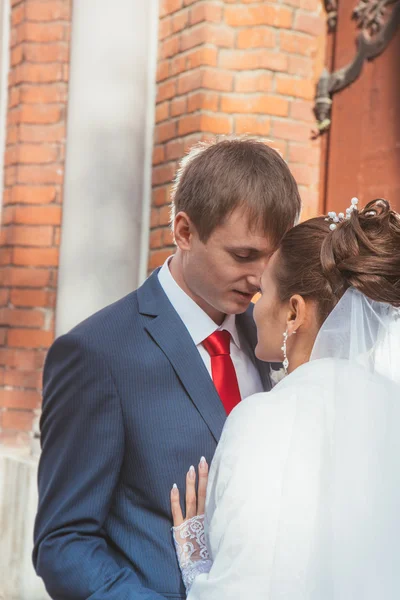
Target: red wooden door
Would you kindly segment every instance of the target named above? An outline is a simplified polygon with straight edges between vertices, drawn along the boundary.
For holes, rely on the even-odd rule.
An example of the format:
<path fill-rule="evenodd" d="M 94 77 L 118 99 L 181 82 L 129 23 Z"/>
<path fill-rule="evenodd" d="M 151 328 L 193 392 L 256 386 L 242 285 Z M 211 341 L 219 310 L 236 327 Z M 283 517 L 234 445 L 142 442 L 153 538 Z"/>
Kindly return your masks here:
<path fill-rule="evenodd" d="M 365 61 L 361 75 L 354 83 L 333 95 L 332 122 L 326 146 L 327 162 L 325 189 L 325 211 L 332 210 L 339 211 L 349 206 L 351 197 L 356 196 L 360 199 L 361 207 L 374 198 L 381 197 L 388 199 L 396 209 L 400 211 L 400 28 L 381 55 L 369 62 Z M 339 69 L 351 62 L 355 55 L 356 49 L 357 25 L 351 17 L 358 0 L 339 0 L 337 30 L 336 28 L 333 56 L 334 70 Z"/>

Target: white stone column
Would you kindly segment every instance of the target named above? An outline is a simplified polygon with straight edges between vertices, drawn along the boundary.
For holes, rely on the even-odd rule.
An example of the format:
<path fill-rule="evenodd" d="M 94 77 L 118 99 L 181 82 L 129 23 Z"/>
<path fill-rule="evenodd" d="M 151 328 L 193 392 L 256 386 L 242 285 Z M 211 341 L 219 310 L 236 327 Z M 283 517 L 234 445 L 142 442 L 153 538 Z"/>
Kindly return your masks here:
<path fill-rule="evenodd" d="M 74 0 L 73 13 L 66 163 L 61 248 L 56 320 L 56 333 L 61 334 L 97 310 L 130 292 L 138 286 L 147 258 L 151 181 L 152 134 L 154 121 L 156 56 L 158 36 L 158 0 Z"/>

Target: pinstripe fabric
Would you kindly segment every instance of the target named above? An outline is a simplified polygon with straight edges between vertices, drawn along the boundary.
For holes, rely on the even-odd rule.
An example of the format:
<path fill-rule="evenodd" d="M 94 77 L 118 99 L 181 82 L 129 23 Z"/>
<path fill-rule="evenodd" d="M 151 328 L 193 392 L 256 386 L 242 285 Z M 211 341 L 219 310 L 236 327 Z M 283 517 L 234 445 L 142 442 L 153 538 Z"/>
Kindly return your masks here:
<path fill-rule="evenodd" d="M 155 600 L 161 598 L 186 598 L 171 541 L 169 493 L 174 481 L 183 490 L 186 470 L 203 455 L 211 462 L 226 416 L 205 365 L 185 327 L 162 290 L 155 272 L 140 289 L 89 318 L 66 335 L 57 339 L 49 351 L 44 372 L 43 410 L 41 423 L 42 453 L 39 468 L 39 505 L 35 528 L 34 564 L 52 597 L 58 600 Z M 237 319 L 242 342 L 251 350 L 255 343 L 255 328 L 250 311 Z M 269 368 L 254 359 L 259 369 L 265 389 L 270 389 Z"/>

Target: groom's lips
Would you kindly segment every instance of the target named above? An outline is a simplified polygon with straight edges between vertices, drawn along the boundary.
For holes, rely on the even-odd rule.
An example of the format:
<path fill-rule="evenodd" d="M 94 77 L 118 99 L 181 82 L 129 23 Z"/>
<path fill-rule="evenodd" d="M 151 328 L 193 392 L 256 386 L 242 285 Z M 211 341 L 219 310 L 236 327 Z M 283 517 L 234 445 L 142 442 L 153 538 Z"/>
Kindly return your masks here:
<path fill-rule="evenodd" d="M 234 292 L 235 292 L 241 296 L 244 299 L 251 301 L 254 296 L 256 292 L 253 293 L 243 292 L 239 290 L 234 290 Z"/>

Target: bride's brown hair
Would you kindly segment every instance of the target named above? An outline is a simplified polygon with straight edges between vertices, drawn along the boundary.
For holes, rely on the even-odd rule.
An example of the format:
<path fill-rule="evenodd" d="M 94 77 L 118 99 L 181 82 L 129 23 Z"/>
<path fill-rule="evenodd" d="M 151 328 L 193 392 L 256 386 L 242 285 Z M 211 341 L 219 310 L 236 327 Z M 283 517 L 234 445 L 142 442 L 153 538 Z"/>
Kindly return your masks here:
<path fill-rule="evenodd" d="M 296 294 L 313 299 L 318 303 L 321 321 L 325 319 L 348 288 L 352 286 L 373 300 L 400 306 L 400 215 L 391 209 L 388 201 L 381 199 L 370 201 L 362 211 L 353 211 L 350 218 L 338 224 L 334 231 L 330 230 L 331 221 L 327 221 L 325 217 L 314 218 L 304 222 L 290 230 L 283 239 L 279 251 L 276 274 L 280 299 L 284 301 Z"/>

